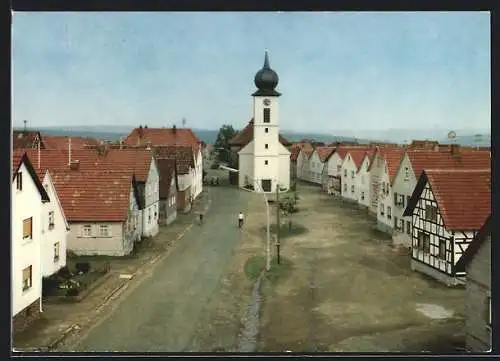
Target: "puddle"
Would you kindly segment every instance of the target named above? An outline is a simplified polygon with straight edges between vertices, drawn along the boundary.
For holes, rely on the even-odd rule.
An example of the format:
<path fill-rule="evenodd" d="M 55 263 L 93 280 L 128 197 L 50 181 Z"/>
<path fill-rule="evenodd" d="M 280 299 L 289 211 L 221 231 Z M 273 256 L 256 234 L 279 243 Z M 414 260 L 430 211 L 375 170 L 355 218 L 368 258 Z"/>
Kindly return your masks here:
<path fill-rule="evenodd" d="M 416 306 L 416 310 L 424 315 L 429 318 L 434 319 L 447 319 L 452 317 L 454 313 L 453 311 L 447 310 L 441 306 L 433 304 L 429 304 L 417 303 Z"/>

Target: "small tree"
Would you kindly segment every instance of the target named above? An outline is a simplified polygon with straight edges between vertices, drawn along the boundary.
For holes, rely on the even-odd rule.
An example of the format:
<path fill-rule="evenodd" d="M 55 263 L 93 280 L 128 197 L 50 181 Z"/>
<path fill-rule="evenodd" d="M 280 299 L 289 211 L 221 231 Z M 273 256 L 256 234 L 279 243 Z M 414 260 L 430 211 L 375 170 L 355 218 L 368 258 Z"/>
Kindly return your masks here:
<path fill-rule="evenodd" d="M 231 125 L 223 125 L 219 130 L 216 140 L 214 144 L 214 150 L 216 155 L 216 159 L 221 162 L 228 163 L 231 157 L 231 148 L 229 142 L 237 133 Z"/>

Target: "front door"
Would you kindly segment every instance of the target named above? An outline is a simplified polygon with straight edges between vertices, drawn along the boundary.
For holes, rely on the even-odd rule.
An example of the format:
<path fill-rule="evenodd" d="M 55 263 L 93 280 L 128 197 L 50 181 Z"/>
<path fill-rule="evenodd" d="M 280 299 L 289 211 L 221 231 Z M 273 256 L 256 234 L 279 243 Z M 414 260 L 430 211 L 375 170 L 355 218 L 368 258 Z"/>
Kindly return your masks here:
<path fill-rule="evenodd" d="M 272 183 L 270 179 L 262 179 L 261 181 L 261 185 L 264 192 L 271 192 L 271 189 Z"/>

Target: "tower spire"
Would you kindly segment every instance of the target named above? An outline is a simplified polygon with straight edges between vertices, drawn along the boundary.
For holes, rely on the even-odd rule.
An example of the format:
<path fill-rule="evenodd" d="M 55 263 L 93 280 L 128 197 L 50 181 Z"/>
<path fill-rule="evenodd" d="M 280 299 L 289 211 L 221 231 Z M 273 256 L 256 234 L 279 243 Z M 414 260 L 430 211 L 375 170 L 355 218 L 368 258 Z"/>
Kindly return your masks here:
<path fill-rule="evenodd" d="M 265 53 L 265 57 L 264 64 L 263 68 L 268 69 L 270 69 L 269 60 L 268 54 L 268 50 L 266 48 Z"/>

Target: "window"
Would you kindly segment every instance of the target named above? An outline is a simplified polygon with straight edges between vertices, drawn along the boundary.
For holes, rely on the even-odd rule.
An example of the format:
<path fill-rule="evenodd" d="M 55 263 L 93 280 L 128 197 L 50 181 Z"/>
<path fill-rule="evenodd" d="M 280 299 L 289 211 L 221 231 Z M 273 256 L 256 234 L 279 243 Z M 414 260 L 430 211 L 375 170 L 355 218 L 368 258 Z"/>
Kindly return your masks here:
<path fill-rule="evenodd" d="M 355 176 L 355 172 L 353 171 L 351 171 L 351 177 L 353 180 Z"/>
<path fill-rule="evenodd" d="M 390 219 L 391 219 L 392 216 L 391 211 L 391 207 L 389 206 L 387 206 L 387 218 Z"/>
<path fill-rule="evenodd" d="M 411 235 L 411 223 L 410 221 L 406 221 L 406 230 L 408 235 Z"/>
<path fill-rule="evenodd" d="M 437 208 L 434 206 L 426 206 L 425 211 L 425 217 L 427 220 L 437 222 Z"/>
<path fill-rule="evenodd" d="M 24 220 L 23 221 L 23 239 L 32 239 L 32 217 L 31 217 Z"/>
<path fill-rule="evenodd" d="M 50 229 L 54 228 L 54 211 L 50 211 L 49 214 L 48 221 L 49 225 L 48 223 L 49 230 Z"/>
<path fill-rule="evenodd" d="M 337 171 L 340 172 L 341 170 L 341 165 L 338 165 L 337 167 Z"/>
<path fill-rule="evenodd" d="M 270 123 L 270 108 L 264 108 L 263 111 L 263 122 L 266 123 Z"/>
<path fill-rule="evenodd" d="M 347 192 L 347 184 L 344 184 L 344 188 L 343 186 L 344 189 L 344 192 Z"/>
<path fill-rule="evenodd" d="M 150 209 L 149 207 L 148 214 L 148 223 L 151 223 L 152 213 L 151 207 Z"/>
<path fill-rule="evenodd" d="M 400 195 L 400 203 L 403 208 L 404 208 L 405 204 L 405 197 L 402 193 L 402 195 Z"/>
<path fill-rule="evenodd" d="M 268 165 L 268 160 L 265 160 L 264 163 L 266 165 Z"/>
<path fill-rule="evenodd" d="M 30 265 L 22 271 L 23 282 L 22 287 L 23 291 L 25 291 L 31 288 L 32 286 L 32 266 Z"/>
<path fill-rule="evenodd" d="M 386 185 L 384 181 L 382 184 L 382 193 L 385 194 L 386 192 L 385 185 Z"/>
<path fill-rule="evenodd" d="M 54 243 L 54 262 L 57 262 L 59 260 L 60 252 L 60 243 L 58 242 L 56 243 Z"/>
<path fill-rule="evenodd" d="M 409 180 L 409 168 L 407 167 L 405 167 L 405 176 L 404 180 L 407 181 Z"/>
<path fill-rule="evenodd" d="M 90 225 L 84 225 L 83 228 L 83 236 L 86 237 L 92 237 L 92 226 Z"/>
<path fill-rule="evenodd" d="M 265 127 L 267 128 L 264 129 L 266 134 L 267 132 L 268 134 L 269 128 Z"/>
<path fill-rule="evenodd" d="M 344 169 L 344 177 L 347 177 L 347 171 L 348 170 Z"/>
<path fill-rule="evenodd" d="M 22 191 L 22 184 L 23 186 L 22 177 L 22 172 L 17 172 L 16 177 L 16 189 Z"/>
<path fill-rule="evenodd" d="M 361 200 L 364 200 L 365 198 L 365 196 L 364 192 L 361 192 Z"/>
<path fill-rule="evenodd" d="M 408 205 L 410 202 L 411 196 L 407 196 L 406 199 L 407 200 L 406 204 Z M 404 195 L 403 196 L 404 198 Z"/>
<path fill-rule="evenodd" d="M 351 193 L 354 193 L 355 191 L 355 186 L 353 185 L 351 185 Z"/>
<path fill-rule="evenodd" d="M 99 228 L 99 236 L 102 237 L 109 237 L 109 229 L 108 225 L 100 225 Z"/>
<path fill-rule="evenodd" d="M 439 255 L 438 255 L 440 259 L 446 260 L 446 240 L 444 239 L 440 239 L 439 242 Z"/>
<path fill-rule="evenodd" d="M 380 206 L 380 215 L 382 215 L 383 217 L 384 213 L 384 206 L 382 203 Z"/>
<path fill-rule="evenodd" d="M 394 195 L 394 204 L 397 206 L 399 204 L 398 199 L 398 193 L 395 192 Z"/>
<path fill-rule="evenodd" d="M 420 232 L 419 235 L 419 250 L 421 250 L 425 253 L 429 253 L 430 251 L 430 235 L 422 232 Z"/>
<path fill-rule="evenodd" d="M 267 143 L 266 145 L 265 143 L 265 149 L 268 149 L 269 148 Z"/>
<path fill-rule="evenodd" d="M 397 231 L 399 229 L 398 218 L 396 217 L 394 217 L 394 227 Z"/>

